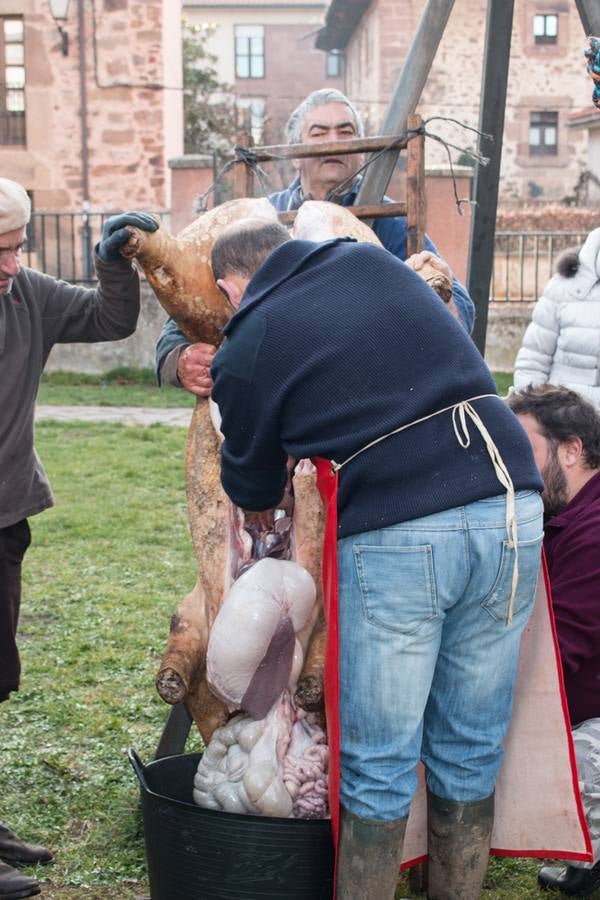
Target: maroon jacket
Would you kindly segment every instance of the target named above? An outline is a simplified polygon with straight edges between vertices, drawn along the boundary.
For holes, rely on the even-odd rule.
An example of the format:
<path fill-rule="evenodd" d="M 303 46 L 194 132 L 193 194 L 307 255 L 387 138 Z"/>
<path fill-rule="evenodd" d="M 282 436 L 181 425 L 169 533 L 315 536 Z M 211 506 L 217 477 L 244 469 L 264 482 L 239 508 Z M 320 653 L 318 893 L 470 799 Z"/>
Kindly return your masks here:
<path fill-rule="evenodd" d="M 561 513 L 546 523 L 544 546 L 547 557 L 559 646 L 563 664 L 565 685 L 572 725 L 576 725 L 587 719 L 600 717 L 600 471 L 581 489 Z"/>

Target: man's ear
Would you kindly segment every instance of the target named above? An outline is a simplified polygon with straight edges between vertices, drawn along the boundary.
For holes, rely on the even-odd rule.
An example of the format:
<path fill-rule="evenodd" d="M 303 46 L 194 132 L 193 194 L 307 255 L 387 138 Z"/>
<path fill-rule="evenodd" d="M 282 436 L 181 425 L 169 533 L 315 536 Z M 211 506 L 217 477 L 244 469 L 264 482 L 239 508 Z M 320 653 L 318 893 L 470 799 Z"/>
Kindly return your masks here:
<path fill-rule="evenodd" d="M 560 443 L 558 450 L 558 455 L 560 463 L 566 468 L 572 468 L 583 461 L 583 445 L 580 437 L 574 436 L 568 440 Z"/>
<path fill-rule="evenodd" d="M 291 161 L 293 166 L 296 171 L 300 171 L 300 160 L 298 159 L 292 159 Z"/>
<path fill-rule="evenodd" d="M 243 291 L 237 281 L 233 278 L 225 277 L 227 278 L 217 279 L 216 284 L 226 296 L 233 307 L 237 310 L 239 307 L 243 295 Z"/>

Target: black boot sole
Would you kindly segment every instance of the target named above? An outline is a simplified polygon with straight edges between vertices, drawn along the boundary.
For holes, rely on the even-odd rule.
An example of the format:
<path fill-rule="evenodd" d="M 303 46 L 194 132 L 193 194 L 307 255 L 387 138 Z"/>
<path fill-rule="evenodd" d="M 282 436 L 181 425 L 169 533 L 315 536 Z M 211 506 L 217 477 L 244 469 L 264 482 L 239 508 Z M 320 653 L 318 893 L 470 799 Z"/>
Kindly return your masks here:
<path fill-rule="evenodd" d="M 38 895 L 41 893 L 41 888 L 38 886 L 34 888 L 20 890 L 9 893 L 0 893 L 0 900 L 23 900 L 30 897 Z"/>
<path fill-rule="evenodd" d="M 600 876 L 591 883 L 587 885 L 584 889 L 572 889 L 556 884 L 551 884 L 538 882 L 538 886 L 541 891 L 550 892 L 554 894 L 558 894 L 563 897 L 571 897 L 582 898 L 590 896 L 600 888 Z M 2 896 L 0 894 L 0 900 L 2 900 Z"/>

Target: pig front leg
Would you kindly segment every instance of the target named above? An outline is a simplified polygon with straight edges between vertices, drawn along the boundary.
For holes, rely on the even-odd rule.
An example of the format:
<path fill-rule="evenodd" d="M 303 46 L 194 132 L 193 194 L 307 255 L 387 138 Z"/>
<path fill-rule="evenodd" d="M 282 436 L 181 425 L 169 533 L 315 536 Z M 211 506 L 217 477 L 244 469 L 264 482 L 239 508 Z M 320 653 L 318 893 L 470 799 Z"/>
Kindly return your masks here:
<path fill-rule="evenodd" d="M 294 700 L 297 706 L 308 712 L 324 712 L 324 680 L 323 676 L 327 635 L 325 618 L 321 607 L 316 624 L 312 632 L 303 667 L 294 696 Z"/>
<path fill-rule="evenodd" d="M 156 687 L 161 698 L 170 704 L 176 704 L 184 700 L 198 671 L 204 669 L 208 639 L 208 625 L 202 587 L 198 581 L 193 589 L 180 603 L 172 618 L 170 633 L 166 649 L 162 657 L 156 681 Z"/>

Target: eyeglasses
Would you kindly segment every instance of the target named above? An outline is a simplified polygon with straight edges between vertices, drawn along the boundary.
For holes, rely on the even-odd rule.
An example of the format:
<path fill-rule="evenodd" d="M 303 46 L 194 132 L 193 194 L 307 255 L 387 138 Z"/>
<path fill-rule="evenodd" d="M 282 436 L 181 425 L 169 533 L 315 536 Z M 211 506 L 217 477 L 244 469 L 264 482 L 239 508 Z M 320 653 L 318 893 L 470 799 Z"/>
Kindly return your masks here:
<path fill-rule="evenodd" d="M 25 248 L 25 242 L 23 242 L 15 247 L 0 247 L 0 262 L 9 261 L 13 257 L 19 258 L 21 253 Z"/>

